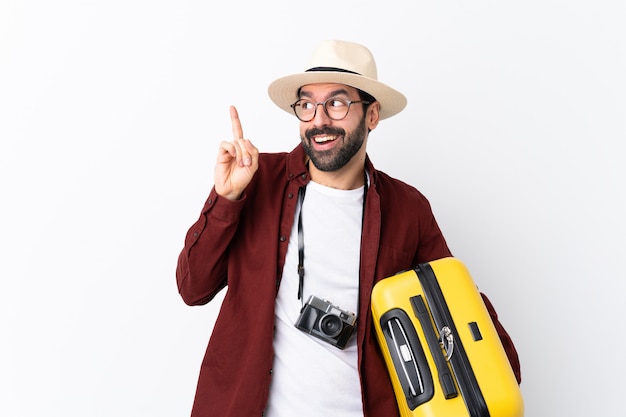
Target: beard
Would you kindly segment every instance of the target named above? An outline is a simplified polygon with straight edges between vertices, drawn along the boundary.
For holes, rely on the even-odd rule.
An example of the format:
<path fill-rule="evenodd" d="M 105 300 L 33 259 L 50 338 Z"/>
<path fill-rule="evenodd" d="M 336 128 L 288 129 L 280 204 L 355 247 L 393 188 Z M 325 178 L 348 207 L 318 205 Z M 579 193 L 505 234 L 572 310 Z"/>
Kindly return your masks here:
<path fill-rule="evenodd" d="M 345 166 L 363 146 L 367 133 L 365 118 L 362 118 L 356 129 L 347 135 L 344 129 L 332 127 L 318 128 L 312 128 L 307 130 L 301 140 L 304 150 L 316 168 L 321 171 L 330 172 L 338 170 Z M 312 143 L 312 137 L 316 135 L 334 135 L 341 136 L 342 143 L 338 144 L 329 150 L 323 151 L 318 151 L 313 148 Z"/>

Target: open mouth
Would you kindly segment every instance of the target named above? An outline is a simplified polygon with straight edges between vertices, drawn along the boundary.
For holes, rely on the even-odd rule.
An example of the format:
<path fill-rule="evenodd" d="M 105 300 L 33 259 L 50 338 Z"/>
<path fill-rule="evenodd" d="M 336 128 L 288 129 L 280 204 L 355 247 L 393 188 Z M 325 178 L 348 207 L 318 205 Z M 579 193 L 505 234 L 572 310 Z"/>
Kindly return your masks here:
<path fill-rule="evenodd" d="M 343 129 L 330 127 L 318 128 L 314 127 L 306 131 L 305 135 L 311 145 L 318 151 L 328 151 L 334 147 L 344 136 L 345 132 Z"/>
<path fill-rule="evenodd" d="M 324 135 L 322 136 L 316 136 L 312 138 L 314 142 L 318 144 L 322 144 L 334 141 L 335 140 L 339 137 L 338 136 L 332 135 Z"/>

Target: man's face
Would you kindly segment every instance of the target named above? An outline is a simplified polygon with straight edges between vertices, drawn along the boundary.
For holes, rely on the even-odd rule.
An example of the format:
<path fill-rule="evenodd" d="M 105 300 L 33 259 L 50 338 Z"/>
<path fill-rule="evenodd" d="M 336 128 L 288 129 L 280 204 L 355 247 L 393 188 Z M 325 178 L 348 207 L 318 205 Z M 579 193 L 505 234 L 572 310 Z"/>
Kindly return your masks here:
<path fill-rule="evenodd" d="M 364 144 L 368 133 L 368 126 L 366 120 L 365 105 L 361 103 L 355 103 L 350 105 L 348 113 L 342 120 L 333 120 L 325 113 L 323 106 L 317 106 L 315 117 L 310 122 L 300 122 L 300 132 L 302 144 L 306 153 L 317 169 L 328 172 L 341 169 L 358 153 L 366 153 Z M 299 98 L 309 100 L 315 103 L 322 103 L 331 98 L 335 98 L 352 101 L 360 101 L 359 93 L 355 88 L 340 84 L 313 84 L 302 87 Z"/>

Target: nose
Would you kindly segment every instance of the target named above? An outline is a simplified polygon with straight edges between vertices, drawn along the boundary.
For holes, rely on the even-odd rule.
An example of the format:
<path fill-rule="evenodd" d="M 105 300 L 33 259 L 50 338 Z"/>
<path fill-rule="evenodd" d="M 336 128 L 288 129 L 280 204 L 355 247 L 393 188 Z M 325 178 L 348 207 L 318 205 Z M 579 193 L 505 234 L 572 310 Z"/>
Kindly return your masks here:
<path fill-rule="evenodd" d="M 328 115 L 325 107 L 325 103 L 315 103 L 316 109 L 313 119 L 309 122 L 311 122 L 316 126 L 324 126 L 330 124 L 332 120 Z M 320 106 L 323 108 L 319 109 L 319 107 Z"/>

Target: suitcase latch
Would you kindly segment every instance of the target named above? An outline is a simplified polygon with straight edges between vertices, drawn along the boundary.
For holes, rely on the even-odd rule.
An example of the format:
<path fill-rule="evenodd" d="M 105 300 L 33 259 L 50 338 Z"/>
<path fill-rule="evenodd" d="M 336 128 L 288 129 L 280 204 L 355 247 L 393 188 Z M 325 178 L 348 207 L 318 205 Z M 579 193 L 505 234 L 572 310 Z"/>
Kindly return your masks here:
<path fill-rule="evenodd" d="M 454 347 L 454 337 L 449 327 L 445 326 L 440 330 L 440 335 L 441 339 L 440 344 L 444 350 L 446 354 L 446 360 L 449 361 L 453 353 Z"/>

